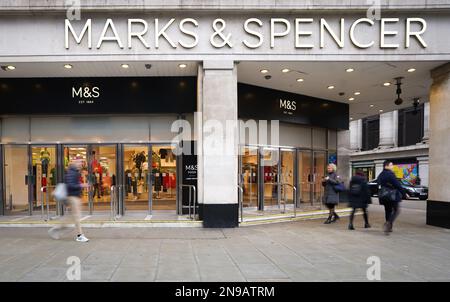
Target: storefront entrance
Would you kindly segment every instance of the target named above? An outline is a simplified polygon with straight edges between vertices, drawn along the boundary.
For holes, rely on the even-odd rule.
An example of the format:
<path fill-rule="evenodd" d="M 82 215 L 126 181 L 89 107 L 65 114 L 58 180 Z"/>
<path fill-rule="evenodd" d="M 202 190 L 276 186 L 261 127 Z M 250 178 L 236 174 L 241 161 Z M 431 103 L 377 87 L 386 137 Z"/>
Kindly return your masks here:
<path fill-rule="evenodd" d="M 327 164 L 333 153 L 328 151 L 293 148 L 259 147 L 253 146 L 243 146 L 240 158 L 240 185 L 243 192 L 242 201 L 245 214 L 250 215 L 260 215 L 264 213 L 278 213 L 288 211 L 292 211 L 295 203 L 296 208 L 305 211 L 321 209 L 322 205 L 323 188 L 321 182 L 325 174 Z"/>
<path fill-rule="evenodd" d="M 4 209 L 4 214 L 21 216 L 32 215 L 54 216 L 64 212 L 63 205 L 58 205 L 52 196 L 53 191 L 58 183 L 63 181 L 65 172 L 72 160 L 80 160 L 82 164 L 80 181 L 84 186 L 81 197 L 82 205 L 82 210 L 85 215 L 106 214 L 113 213 L 118 216 L 123 216 L 129 213 L 140 212 L 145 216 L 156 211 L 177 215 L 179 206 L 178 200 L 177 157 L 173 151 L 175 146 L 168 144 L 69 144 L 59 145 L 9 144 L 2 146 L 3 158 L 3 171 L 6 202 Z"/>

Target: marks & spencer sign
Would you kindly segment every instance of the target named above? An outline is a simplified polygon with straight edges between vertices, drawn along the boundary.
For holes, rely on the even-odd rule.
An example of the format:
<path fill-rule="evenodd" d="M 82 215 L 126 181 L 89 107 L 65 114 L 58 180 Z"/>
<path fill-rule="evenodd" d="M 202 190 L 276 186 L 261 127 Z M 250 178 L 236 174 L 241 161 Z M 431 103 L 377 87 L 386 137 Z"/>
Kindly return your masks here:
<path fill-rule="evenodd" d="M 215 49 L 232 49 L 242 47 L 246 49 L 276 49 L 283 39 L 288 39 L 287 45 L 292 49 L 307 49 L 333 47 L 341 50 L 347 46 L 359 49 L 377 48 L 386 49 L 407 49 L 413 45 L 417 48 L 424 49 L 428 46 L 424 36 L 427 30 L 427 23 L 425 19 L 417 17 L 397 18 L 382 18 L 378 20 L 373 20 L 366 18 L 347 19 L 343 18 L 258 18 L 253 17 L 234 20 L 229 24 L 227 20 L 222 18 L 208 19 L 183 18 L 151 19 L 138 18 L 114 19 L 89 19 L 77 21 L 64 20 L 64 46 L 66 50 L 81 44 L 88 49 L 101 49 L 104 44 L 114 44 L 121 49 L 159 49 L 162 44 L 170 49 L 193 49 L 206 42 Z"/>

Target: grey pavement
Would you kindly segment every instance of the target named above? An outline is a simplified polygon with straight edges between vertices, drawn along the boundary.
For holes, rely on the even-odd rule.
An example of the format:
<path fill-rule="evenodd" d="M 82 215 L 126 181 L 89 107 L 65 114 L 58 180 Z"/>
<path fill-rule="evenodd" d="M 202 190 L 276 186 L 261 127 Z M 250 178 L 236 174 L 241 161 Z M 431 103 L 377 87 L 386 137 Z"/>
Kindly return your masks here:
<path fill-rule="evenodd" d="M 366 273 L 370 265 L 366 263 L 369 256 L 378 256 L 381 262 L 381 281 L 450 281 L 450 230 L 425 225 L 425 202 L 412 200 L 402 203 L 402 211 L 391 235 L 387 236 L 382 233 L 383 211 L 379 205 L 370 205 L 371 229 L 363 229 L 361 215 L 355 218 L 355 231 L 347 230 L 348 218 L 343 217 L 336 224 L 324 225 L 322 220 L 299 221 L 249 226 L 231 229 L 175 228 L 91 228 L 84 230 L 91 241 L 84 244 L 73 241 L 73 233 L 68 233 L 60 240 L 49 239 L 46 228 L 0 228 L 0 281 L 68 281 L 66 274 L 71 265 L 67 263 L 68 257 L 75 256 L 81 261 L 81 281 L 280 281 L 368 281 Z"/>

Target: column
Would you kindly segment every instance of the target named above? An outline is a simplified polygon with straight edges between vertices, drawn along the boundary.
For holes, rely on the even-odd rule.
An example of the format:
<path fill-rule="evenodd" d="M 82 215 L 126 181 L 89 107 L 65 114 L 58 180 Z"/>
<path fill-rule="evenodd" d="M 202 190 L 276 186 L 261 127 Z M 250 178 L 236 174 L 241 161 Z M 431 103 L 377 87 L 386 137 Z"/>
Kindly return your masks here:
<path fill-rule="evenodd" d="M 375 178 L 377 178 L 379 174 L 383 171 L 383 164 L 384 160 L 374 160 L 375 168 Z"/>
<path fill-rule="evenodd" d="M 427 156 L 423 156 L 425 157 L 417 157 L 418 163 L 418 173 L 420 180 L 420 184 L 424 186 L 428 186 L 429 184 L 429 157 Z"/>
<path fill-rule="evenodd" d="M 238 143 L 237 126 L 237 75 L 234 61 L 203 61 L 203 72 L 199 74 L 199 82 L 201 86 L 197 111 L 201 111 L 201 134 L 198 160 L 199 180 L 197 185 L 201 195 L 202 207 L 202 216 L 204 227 L 238 227 L 238 193 L 237 189 L 238 177 L 238 164 L 237 149 Z"/>
<path fill-rule="evenodd" d="M 429 127 L 430 129 L 430 102 L 426 102 L 424 105 L 424 135 L 422 139 L 422 143 L 428 143 L 430 134 Z"/>
<path fill-rule="evenodd" d="M 351 152 L 350 143 L 350 130 L 342 130 L 337 132 L 337 173 L 342 179 L 347 184 L 349 180 L 351 175 L 350 154 Z"/>
<path fill-rule="evenodd" d="M 379 147 L 382 148 L 391 148 L 395 146 L 394 137 L 394 133 L 393 129 L 394 125 L 394 119 L 395 117 L 394 112 L 388 112 L 380 115 L 380 129 L 379 134 L 380 132 L 379 143 Z"/>
<path fill-rule="evenodd" d="M 357 120 L 355 121 L 351 121 L 350 124 L 350 147 L 351 151 L 357 151 L 359 150 L 358 141 L 359 136 L 358 133 L 358 122 Z"/>
<path fill-rule="evenodd" d="M 359 151 L 362 150 L 362 140 L 363 126 L 362 119 L 358 119 L 360 120 L 357 120 L 357 147 Z"/>
<path fill-rule="evenodd" d="M 449 152 L 450 146 L 450 62 L 431 70 L 431 75 L 433 82 L 430 91 L 430 110 L 429 114 L 430 118 L 429 139 L 429 198 L 427 204 L 427 224 L 441 227 L 450 228 L 450 187 L 448 183 L 448 169 L 450 162 Z"/>

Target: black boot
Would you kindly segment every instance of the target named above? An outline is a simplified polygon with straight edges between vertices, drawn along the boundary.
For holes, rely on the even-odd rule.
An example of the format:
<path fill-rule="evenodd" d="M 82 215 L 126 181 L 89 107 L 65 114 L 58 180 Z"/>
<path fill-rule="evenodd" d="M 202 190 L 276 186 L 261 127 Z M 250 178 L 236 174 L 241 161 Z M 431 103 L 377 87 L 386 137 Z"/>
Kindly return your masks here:
<path fill-rule="evenodd" d="M 325 224 L 330 224 L 332 219 L 332 218 L 331 214 L 324 223 Z"/>
<path fill-rule="evenodd" d="M 367 221 L 364 225 L 364 228 L 371 228 L 371 226 Z"/>
<path fill-rule="evenodd" d="M 338 213 L 334 213 L 333 216 L 332 220 L 331 221 L 332 223 L 335 222 L 341 218 L 336 214 Z"/>
<path fill-rule="evenodd" d="M 348 229 L 351 230 L 355 230 L 355 229 L 352 223 L 351 222 L 348 226 Z"/>
<path fill-rule="evenodd" d="M 370 226 L 368 219 L 368 215 L 366 211 L 365 211 L 363 215 L 364 215 L 364 222 L 365 220 L 364 228 L 371 228 L 371 224 Z"/>

